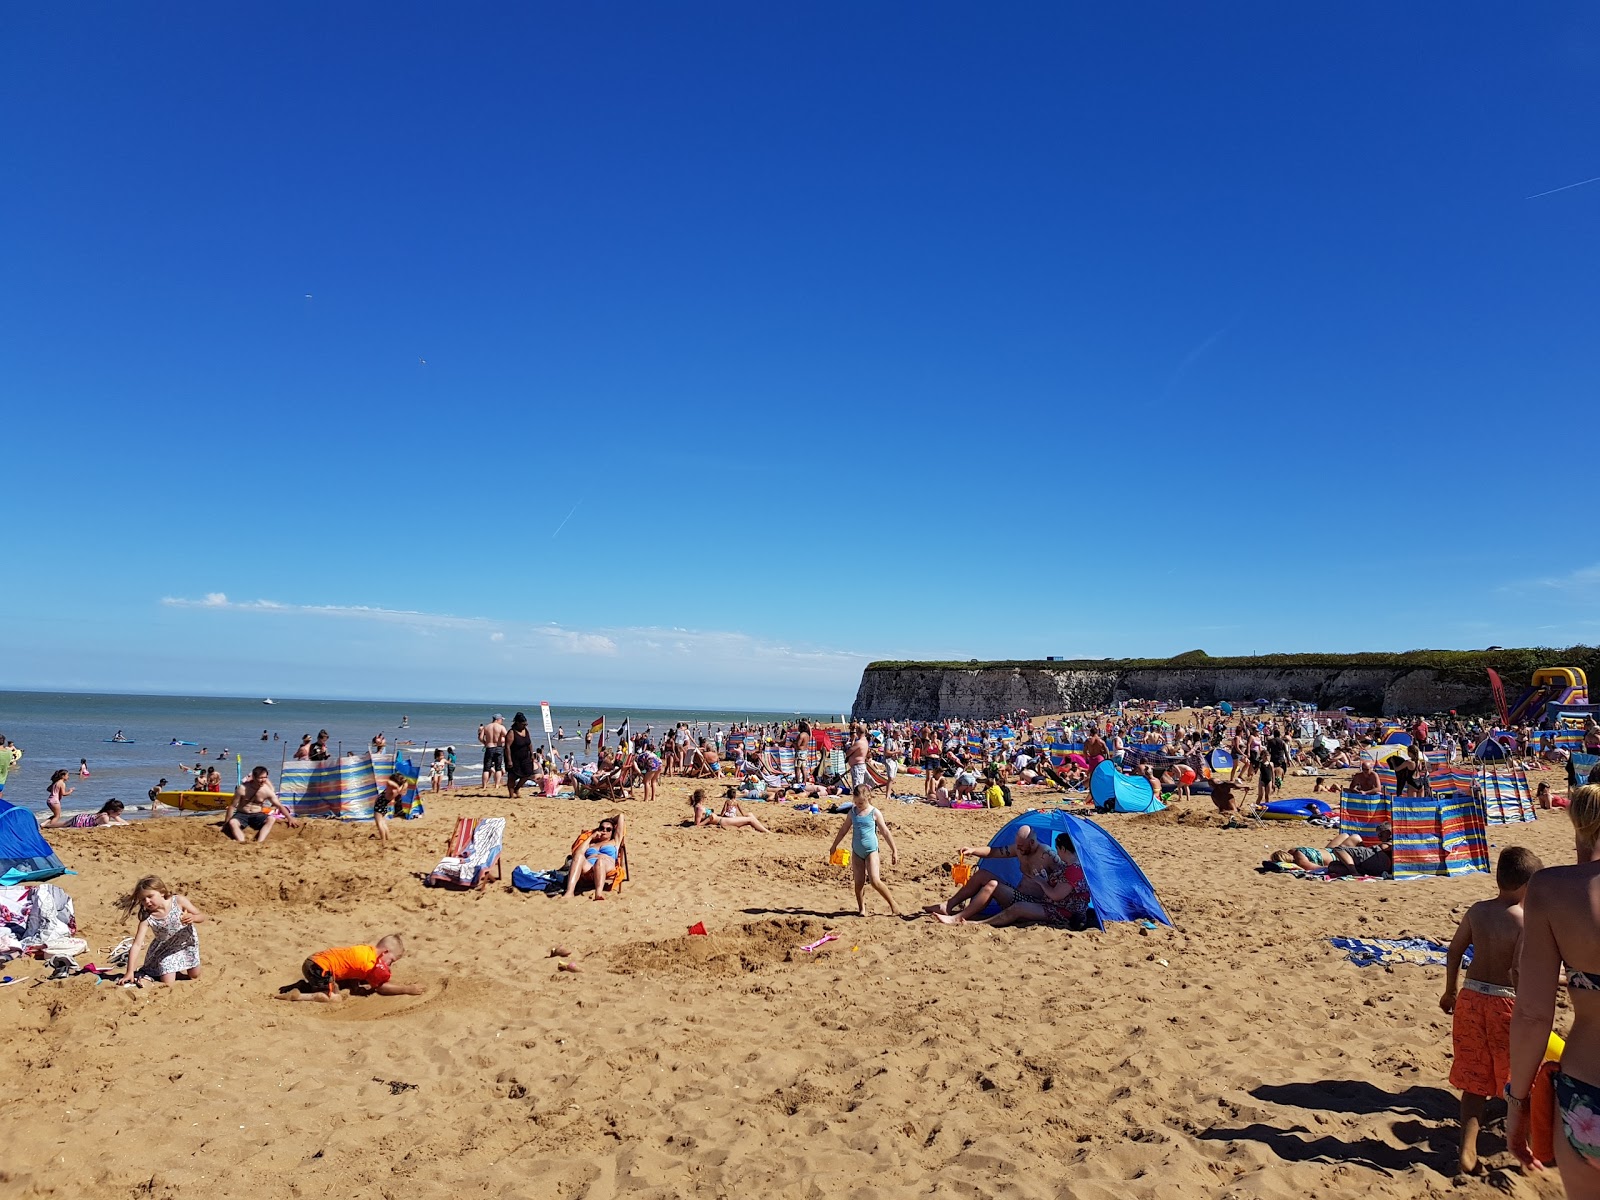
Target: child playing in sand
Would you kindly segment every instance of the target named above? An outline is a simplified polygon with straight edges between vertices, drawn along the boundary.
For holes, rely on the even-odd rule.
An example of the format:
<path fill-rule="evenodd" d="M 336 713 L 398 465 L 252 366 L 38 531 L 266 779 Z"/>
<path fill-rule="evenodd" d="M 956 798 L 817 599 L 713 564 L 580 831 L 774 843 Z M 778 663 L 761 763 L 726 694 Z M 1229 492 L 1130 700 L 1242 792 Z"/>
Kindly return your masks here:
<path fill-rule="evenodd" d="M 142 977 L 168 984 L 180 977 L 192 980 L 200 977 L 200 959 L 195 925 L 207 919 L 183 895 L 174 895 L 158 876 L 150 875 L 140 879 L 120 906 L 128 916 L 143 916 L 128 955 L 128 963 L 121 982 L 132 982 L 136 973 Z M 134 964 L 147 946 L 143 965 L 136 970 Z"/>
<path fill-rule="evenodd" d="M 393 805 L 403 799 L 410 785 L 409 779 L 405 775 L 395 772 L 385 779 L 376 798 L 374 806 L 374 823 L 381 846 L 386 846 L 390 844 L 388 824 L 388 816 Z"/>
<path fill-rule="evenodd" d="M 863 784 L 855 787 L 853 793 L 854 808 L 841 825 L 828 851 L 829 859 L 847 833 L 851 836 L 851 864 L 858 915 L 865 916 L 864 889 L 867 882 L 885 899 L 894 915 L 899 916 L 892 897 L 880 879 L 880 862 L 878 836 L 880 831 L 890 847 L 891 865 L 897 865 L 897 851 L 892 833 L 881 811 L 872 806 L 870 785 Z"/>
<path fill-rule="evenodd" d="M 391 981 L 392 966 L 406 953 L 399 933 L 380 938 L 374 945 L 361 945 L 321 951 L 305 960 L 302 966 L 303 981 L 280 988 L 277 998 L 295 1001 L 336 1002 L 344 999 L 344 988 L 359 988 L 377 995 L 422 995 L 424 990 L 421 986 L 396 984 Z"/>
<path fill-rule="evenodd" d="M 1496 870 L 1497 897 L 1473 904 L 1463 917 L 1448 949 L 1446 987 L 1439 1004 L 1443 1012 L 1453 1013 L 1451 1085 L 1461 1090 L 1459 1167 L 1462 1173 L 1473 1174 L 1478 1168 L 1477 1145 L 1479 1126 L 1487 1097 L 1500 1095 L 1509 1081 L 1510 1029 L 1515 1002 L 1516 960 L 1523 931 L 1523 902 L 1530 879 L 1543 865 L 1531 850 L 1510 846 L 1501 852 Z M 1474 954 L 1463 990 L 1456 992 L 1462 958 L 1470 946 Z"/>

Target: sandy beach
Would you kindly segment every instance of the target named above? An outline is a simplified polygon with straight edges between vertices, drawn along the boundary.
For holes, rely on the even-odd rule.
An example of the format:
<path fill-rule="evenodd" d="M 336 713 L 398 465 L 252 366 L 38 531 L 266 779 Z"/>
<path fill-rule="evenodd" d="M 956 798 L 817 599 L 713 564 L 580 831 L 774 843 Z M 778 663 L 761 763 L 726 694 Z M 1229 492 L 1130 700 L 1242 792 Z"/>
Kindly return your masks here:
<path fill-rule="evenodd" d="M 367 824 L 306 823 L 258 847 L 233 845 L 201 819 L 158 819 L 124 829 L 52 832 L 93 960 L 133 929 L 114 904 L 141 874 L 157 873 L 215 920 L 201 927 L 204 979 L 134 992 L 80 978 L 30 987 L 37 963 L 10 964 L 22 982 L 0 992 L 8 1070 L 0 1081 L 6 1128 L 0 1197 L 25 1197 L 612 1197 L 1321 1197 L 1560 1195 L 1558 1178 L 1517 1176 L 1494 1127 L 1484 1139 L 1488 1174 L 1453 1186 L 1455 1095 L 1448 1090 L 1449 1020 L 1438 1008 L 1442 969 L 1356 967 L 1325 942 L 1331 936 L 1448 938 L 1466 904 L 1493 893 L 1491 879 L 1314 883 L 1254 872 L 1268 848 L 1318 842 L 1327 832 L 1281 822 L 1227 830 L 1202 796 L 1155 815 L 1101 817 L 1156 884 L 1176 927 L 1073 934 L 1052 928 L 954 929 L 891 918 L 869 891 L 869 919 L 854 917 L 847 872 L 823 861 L 839 818 L 755 805 L 773 834 L 682 828 L 691 781 L 664 780 L 658 803 L 627 802 L 632 881 L 607 903 L 519 895 L 502 883 L 469 895 L 424 889 L 413 876 L 437 862 L 456 815 L 508 815 L 505 866 L 557 867 L 575 835 L 609 805 L 461 792 L 425 796 L 427 816 L 395 827 L 395 849 L 379 850 Z M 984 842 L 1018 811 L 953 811 L 896 803 L 887 808 L 902 856 L 884 875 L 901 909 L 911 913 L 951 891 L 946 868 L 959 845 Z M 397 931 L 410 945 L 395 980 L 427 985 L 423 997 L 354 999 L 338 1007 L 274 1002 L 309 952 Z M 1566 816 L 1548 812 L 1536 825 L 1490 828 L 1491 843 L 1529 845 L 1548 863 L 1572 861 Z M 555 945 L 573 949 L 580 972 L 558 972 Z M 812 954 L 798 948 L 831 930 L 841 937 Z M 1019 809 L 1060 796 L 1019 792 Z M 1285 794 L 1309 794 L 1310 780 L 1293 777 Z"/>

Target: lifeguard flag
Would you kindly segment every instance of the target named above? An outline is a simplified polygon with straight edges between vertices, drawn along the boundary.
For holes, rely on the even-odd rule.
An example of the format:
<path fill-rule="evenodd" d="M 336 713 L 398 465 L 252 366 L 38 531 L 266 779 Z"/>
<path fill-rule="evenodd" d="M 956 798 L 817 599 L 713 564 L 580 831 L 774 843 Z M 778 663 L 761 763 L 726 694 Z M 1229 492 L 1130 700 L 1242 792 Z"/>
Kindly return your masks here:
<path fill-rule="evenodd" d="M 605 728 L 605 717 L 601 716 L 592 722 L 589 731 L 591 735 L 603 732 Z"/>

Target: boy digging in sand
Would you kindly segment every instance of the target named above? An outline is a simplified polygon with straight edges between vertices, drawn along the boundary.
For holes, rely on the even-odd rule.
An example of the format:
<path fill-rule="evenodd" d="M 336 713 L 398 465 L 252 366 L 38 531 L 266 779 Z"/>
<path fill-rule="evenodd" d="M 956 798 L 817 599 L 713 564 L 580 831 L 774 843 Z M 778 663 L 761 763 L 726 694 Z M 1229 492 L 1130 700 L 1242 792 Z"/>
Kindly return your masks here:
<path fill-rule="evenodd" d="M 1501 852 L 1496 871 L 1498 897 L 1473 904 L 1460 922 L 1448 951 L 1446 988 L 1439 1002 L 1442 1011 L 1453 1014 L 1451 1085 L 1461 1090 L 1459 1169 L 1470 1175 L 1478 1170 L 1477 1139 L 1487 1097 L 1500 1095 L 1509 1080 L 1510 1025 L 1515 1003 L 1516 962 L 1523 930 L 1523 902 L 1530 879 L 1543 865 L 1528 848 L 1509 847 Z M 1474 951 L 1464 988 L 1457 994 L 1458 971 L 1468 946 Z"/>
<path fill-rule="evenodd" d="M 391 982 L 391 968 L 405 953 L 401 935 L 391 934 L 381 939 L 374 945 L 363 945 L 326 950 L 310 956 L 302 965 L 303 981 L 280 988 L 278 998 L 293 1001 L 337 1002 L 344 998 L 343 987 L 360 987 L 378 995 L 422 995 L 424 990 L 420 985 L 399 985 Z"/>

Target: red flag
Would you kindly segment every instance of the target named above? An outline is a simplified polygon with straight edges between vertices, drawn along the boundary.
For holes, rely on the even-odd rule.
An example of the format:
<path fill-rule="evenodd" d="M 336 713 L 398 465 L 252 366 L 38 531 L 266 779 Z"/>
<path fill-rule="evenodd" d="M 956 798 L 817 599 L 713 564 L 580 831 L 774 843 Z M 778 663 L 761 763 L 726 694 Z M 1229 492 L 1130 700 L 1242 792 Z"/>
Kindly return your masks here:
<path fill-rule="evenodd" d="M 1492 692 L 1500 718 L 1503 727 L 1509 728 L 1511 722 L 1507 705 L 1503 684 L 1497 672 L 1491 668 L 1486 668 Z"/>
<path fill-rule="evenodd" d="M 698 922 L 688 928 L 688 935 L 709 935 L 702 921 Z"/>

